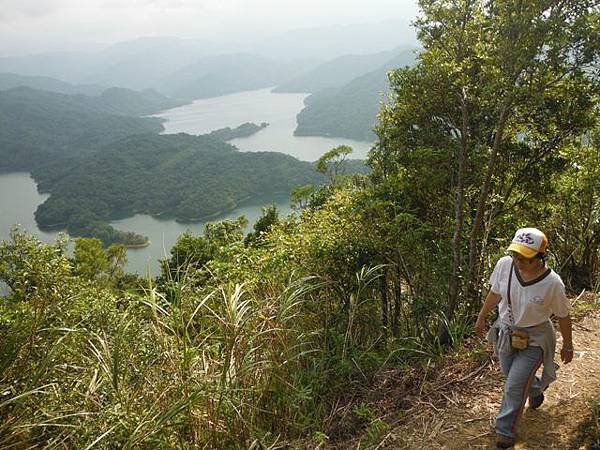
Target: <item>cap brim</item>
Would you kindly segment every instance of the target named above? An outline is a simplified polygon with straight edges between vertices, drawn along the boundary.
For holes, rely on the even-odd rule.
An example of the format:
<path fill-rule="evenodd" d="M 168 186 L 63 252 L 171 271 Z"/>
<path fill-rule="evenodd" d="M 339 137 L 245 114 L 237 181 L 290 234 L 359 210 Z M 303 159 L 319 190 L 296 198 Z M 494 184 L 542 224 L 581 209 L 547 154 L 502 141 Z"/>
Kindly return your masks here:
<path fill-rule="evenodd" d="M 536 256 L 538 252 L 535 250 L 521 244 L 517 243 L 511 243 L 507 250 L 508 251 L 513 251 L 518 253 L 527 258 L 532 258 Z"/>

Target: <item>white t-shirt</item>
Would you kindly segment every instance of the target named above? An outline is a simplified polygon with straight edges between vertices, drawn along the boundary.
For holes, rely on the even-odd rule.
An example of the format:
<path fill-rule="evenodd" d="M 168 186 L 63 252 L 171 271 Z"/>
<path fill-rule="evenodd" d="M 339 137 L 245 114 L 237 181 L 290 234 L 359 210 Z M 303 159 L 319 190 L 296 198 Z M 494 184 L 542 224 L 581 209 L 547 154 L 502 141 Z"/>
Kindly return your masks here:
<path fill-rule="evenodd" d="M 569 316 L 571 307 L 565 293 L 565 288 L 560 276 L 550 269 L 535 279 L 525 283 L 521 278 L 515 265 L 511 282 L 511 297 L 512 313 L 514 320 L 514 325 L 520 327 L 527 327 L 539 324 L 549 319 L 552 314 L 560 318 Z M 507 289 L 509 275 L 513 265 L 511 256 L 505 256 L 498 261 L 490 278 L 491 291 L 503 296 L 498 306 L 501 320 L 507 324 L 511 324 L 508 312 Z"/>

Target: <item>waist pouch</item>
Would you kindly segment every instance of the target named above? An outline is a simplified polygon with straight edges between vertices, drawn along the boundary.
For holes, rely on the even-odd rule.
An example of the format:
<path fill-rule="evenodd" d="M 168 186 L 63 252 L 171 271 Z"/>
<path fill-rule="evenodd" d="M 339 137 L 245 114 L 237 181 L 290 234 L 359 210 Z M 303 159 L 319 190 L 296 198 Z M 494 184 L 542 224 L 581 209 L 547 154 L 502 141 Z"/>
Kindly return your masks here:
<path fill-rule="evenodd" d="M 511 339 L 511 348 L 521 350 L 528 347 L 529 340 L 529 336 L 527 332 L 522 330 L 512 330 L 510 335 Z"/>

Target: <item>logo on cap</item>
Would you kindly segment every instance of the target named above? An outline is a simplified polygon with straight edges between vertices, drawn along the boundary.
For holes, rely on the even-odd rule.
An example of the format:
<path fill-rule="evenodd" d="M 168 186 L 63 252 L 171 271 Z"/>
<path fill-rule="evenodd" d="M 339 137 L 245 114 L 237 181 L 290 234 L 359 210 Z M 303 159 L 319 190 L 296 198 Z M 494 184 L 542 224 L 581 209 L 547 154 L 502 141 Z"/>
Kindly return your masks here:
<path fill-rule="evenodd" d="M 515 234 L 511 244 L 510 245 L 507 250 L 516 252 L 528 258 L 533 258 L 539 253 L 545 253 L 548 241 L 546 236 L 543 232 L 536 228 L 520 228 Z"/>
<path fill-rule="evenodd" d="M 534 239 L 531 235 L 530 233 L 520 233 L 522 234 L 517 234 L 513 240 L 513 242 L 517 242 L 529 245 L 531 245 L 535 244 L 535 240 Z"/>

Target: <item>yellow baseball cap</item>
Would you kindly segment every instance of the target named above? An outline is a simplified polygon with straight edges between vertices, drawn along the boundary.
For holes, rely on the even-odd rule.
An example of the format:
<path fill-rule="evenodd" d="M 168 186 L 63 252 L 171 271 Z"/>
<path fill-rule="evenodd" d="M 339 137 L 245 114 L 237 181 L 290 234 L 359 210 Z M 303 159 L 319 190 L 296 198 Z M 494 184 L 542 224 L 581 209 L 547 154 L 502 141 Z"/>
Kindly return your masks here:
<path fill-rule="evenodd" d="M 516 252 L 527 258 L 533 258 L 539 253 L 545 253 L 548 244 L 548 240 L 545 234 L 537 228 L 522 228 L 517 230 L 511 243 L 507 250 Z"/>

